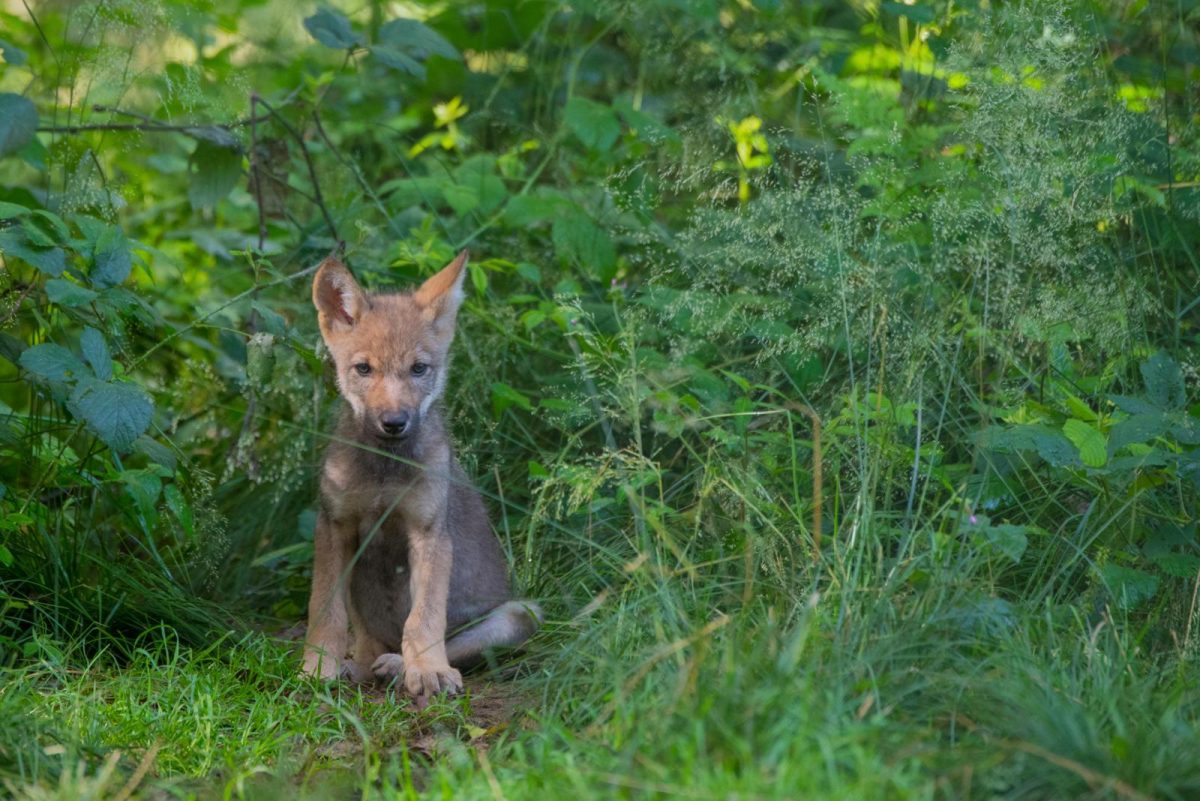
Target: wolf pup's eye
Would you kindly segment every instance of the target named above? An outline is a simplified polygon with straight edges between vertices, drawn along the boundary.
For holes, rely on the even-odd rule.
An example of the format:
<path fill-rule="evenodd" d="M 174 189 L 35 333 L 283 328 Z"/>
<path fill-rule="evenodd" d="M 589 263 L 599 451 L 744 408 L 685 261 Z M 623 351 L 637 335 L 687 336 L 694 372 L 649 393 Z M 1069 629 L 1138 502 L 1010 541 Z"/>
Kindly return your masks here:
<path fill-rule="evenodd" d="M 363 362 L 363 363 L 354 364 L 354 368 L 359 375 L 365 376 L 371 374 L 371 366 L 367 363 Z"/>
<path fill-rule="evenodd" d="M 429 369 L 429 365 L 417 361 L 411 368 L 411 373 L 416 376 L 420 376 L 426 373 Z"/>

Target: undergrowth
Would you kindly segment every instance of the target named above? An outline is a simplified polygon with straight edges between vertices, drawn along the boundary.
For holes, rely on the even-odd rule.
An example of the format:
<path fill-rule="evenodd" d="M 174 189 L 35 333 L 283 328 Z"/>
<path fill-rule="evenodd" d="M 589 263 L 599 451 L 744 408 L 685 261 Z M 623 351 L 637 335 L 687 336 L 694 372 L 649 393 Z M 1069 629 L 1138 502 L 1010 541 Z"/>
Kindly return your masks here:
<path fill-rule="evenodd" d="M 1199 216 L 1195 9 L 1143 3 L 506 2 L 296 8 L 285 2 L 191 4 L 122 0 L 4 11 L 0 167 L 0 783 L 15 797 L 591 798 L 1184 799 L 1199 797 L 1200 406 L 1196 405 Z M 312 266 L 336 248 L 368 287 L 410 286 L 464 247 L 474 252 L 447 405 L 462 461 L 487 498 L 519 589 L 545 606 L 549 620 L 528 648 L 473 675 L 467 695 L 418 710 L 391 691 L 322 684 L 299 677 L 297 646 L 313 556 L 314 477 L 336 401 L 308 297 Z"/>

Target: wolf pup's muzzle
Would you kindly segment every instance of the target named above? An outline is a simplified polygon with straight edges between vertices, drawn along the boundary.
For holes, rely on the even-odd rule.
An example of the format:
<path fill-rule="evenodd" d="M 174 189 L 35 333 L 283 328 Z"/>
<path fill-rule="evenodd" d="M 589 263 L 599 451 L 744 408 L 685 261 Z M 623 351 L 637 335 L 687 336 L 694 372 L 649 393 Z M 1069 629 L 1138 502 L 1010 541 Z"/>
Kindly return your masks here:
<path fill-rule="evenodd" d="M 417 428 L 417 414 L 406 411 L 387 412 L 379 416 L 378 424 L 382 437 L 395 439 L 404 439 L 411 435 Z"/>

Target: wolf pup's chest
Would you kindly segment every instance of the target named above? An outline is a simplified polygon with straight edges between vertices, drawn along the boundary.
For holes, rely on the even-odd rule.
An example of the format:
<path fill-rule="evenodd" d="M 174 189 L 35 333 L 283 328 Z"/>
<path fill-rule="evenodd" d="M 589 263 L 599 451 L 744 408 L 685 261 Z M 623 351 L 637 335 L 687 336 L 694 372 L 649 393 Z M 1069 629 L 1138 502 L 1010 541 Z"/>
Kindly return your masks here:
<path fill-rule="evenodd" d="M 401 480 L 382 481 L 361 475 L 359 471 L 347 468 L 333 458 L 325 463 L 322 476 L 321 491 L 323 508 L 333 519 L 357 521 L 360 537 L 376 527 L 383 529 L 421 517 L 420 511 L 427 505 L 428 490 L 423 481 Z"/>

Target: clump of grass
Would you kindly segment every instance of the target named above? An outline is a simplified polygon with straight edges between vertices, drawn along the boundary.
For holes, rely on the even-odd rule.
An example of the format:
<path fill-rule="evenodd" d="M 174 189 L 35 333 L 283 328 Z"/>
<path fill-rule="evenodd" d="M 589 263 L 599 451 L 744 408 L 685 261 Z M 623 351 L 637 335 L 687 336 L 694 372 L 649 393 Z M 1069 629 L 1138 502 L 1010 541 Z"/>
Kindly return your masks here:
<path fill-rule="evenodd" d="M 511 63 L 585 82 L 640 35 L 648 63 L 661 66 L 667 43 L 688 39 L 685 61 L 638 78 L 638 94 L 680 120 L 681 145 L 648 152 L 632 131 L 647 120 L 586 105 L 534 173 L 485 177 L 556 185 L 524 197 L 534 227 L 402 206 L 376 230 L 344 190 L 373 271 L 419 272 L 462 237 L 540 262 L 485 261 L 463 315 L 451 396 L 456 437 L 493 508 L 520 587 L 545 603 L 551 619 L 523 657 L 503 663 L 525 700 L 515 722 L 482 726 L 468 700 L 447 700 L 420 715 L 401 697 L 299 679 L 296 648 L 256 635 L 225 635 L 235 612 L 299 618 L 311 552 L 311 479 L 328 399 L 304 294 L 291 285 L 163 356 L 160 399 L 183 417 L 172 438 L 222 482 L 202 494 L 214 537 L 189 551 L 174 525 L 132 527 L 113 539 L 48 505 L 3 575 L 14 655 L 0 697 L 0 775 L 17 796 L 142 795 L 461 797 L 1065 798 L 1188 798 L 1199 789 L 1197 687 L 1173 631 L 1097 579 L 1097 565 L 1140 558 L 1149 532 L 1194 551 L 1189 443 L 1172 440 L 1173 472 L 1108 475 L 1025 455 L 987 453 L 979 432 L 1066 404 L 1098 426 L 1109 395 L 1137 395 L 1136 352 L 1187 339 L 1190 320 L 1177 298 L 1193 257 L 1154 234 L 1188 221 L 1152 192 L 1172 151 L 1152 144 L 1164 121 L 1120 106 L 1094 62 L 1101 44 L 1070 14 L 1031 3 L 955 20 L 962 44 L 936 69 L 962 71 L 963 87 L 924 64 L 875 67 L 876 40 L 847 76 L 829 59 L 788 65 L 787 91 L 746 92 L 764 73 L 758 53 L 823 43 L 811 13 L 844 23 L 842 6 L 742 21 L 713 39 L 675 32 L 676 13 L 725 31 L 721 13 L 646 2 L 590 30 L 585 9 L 547 16 Z M 749 203 L 736 200 L 705 114 L 716 108 L 775 115 L 799 132 L 794 139 L 767 125 L 775 167 L 754 172 Z M 279 328 L 274 373 L 250 375 L 247 346 L 231 332 L 246 321 Z M 659 219 L 619 184 L 649 170 L 670 207 Z M 627 250 L 601 281 L 583 253 L 611 229 Z M 430 166 L 426 184 L 466 208 L 475 189 Z M 92 496 L 106 525 L 137 506 L 122 490 Z M 539 201 L 564 214 L 593 210 L 606 226 L 539 217 Z M 556 35 L 588 37 L 575 58 L 549 44 Z M 820 419 L 826 447 L 819 465 L 809 424 L 804 407 Z M 218 303 L 251 280 L 244 272 L 221 277 Z M 587 146 L 629 135 L 628 156 Z M 401 223 L 414 225 L 404 244 L 384 243 Z M 784 114 L 775 107 L 793 89 L 802 102 Z M 30 438 L 59 421 L 33 416 Z M 166 543 L 166 559 L 130 552 Z M 264 302 L 302 322 L 274 320 Z M 245 231 L 261 221 L 242 203 Z"/>

